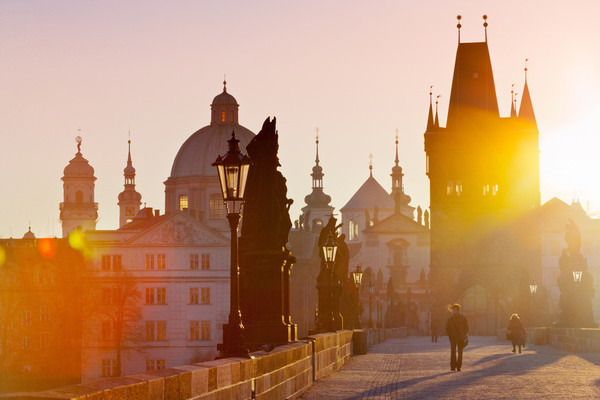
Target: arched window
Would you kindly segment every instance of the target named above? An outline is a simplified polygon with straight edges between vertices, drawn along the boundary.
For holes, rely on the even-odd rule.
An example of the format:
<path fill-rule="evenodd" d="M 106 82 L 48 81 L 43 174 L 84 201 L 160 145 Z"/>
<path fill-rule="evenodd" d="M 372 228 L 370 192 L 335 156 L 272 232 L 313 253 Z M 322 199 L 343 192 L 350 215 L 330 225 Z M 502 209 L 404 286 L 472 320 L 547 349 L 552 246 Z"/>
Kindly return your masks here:
<path fill-rule="evenodd" d="M 221 121 L 224 122 L 225 122 L 226 118 L 226 113 L 227 112 L 223 111 L 221 113 Z"/>
<path fill-rule="evenodd" d="M 350 220 L 349 223 L 348 228 L 349 226 L 349 241 L 354 241 L 358 239 L 358 233 L 359 229 L 358 225 L 354 220 Z"/>
<path fill-rule="evenodd" d="M 188 207 L 188 196 L 186 195 L 180 195 L 179 198 L 179 210 L 183 211 L 187 211 Z"/>
<path fill-rule="evenodd" d="M 75 202 L 78 203 L 83 203 L 83 195 L 82 191 L 77 191 L 75 194 Z"/>
<path fill-rule="evenodd" d="M 209 197 L 209 206 L 210 210 L 209 217 L 211 220 L 222 219 L 224 216 L 224 209 L 223 198 L 221 194 L 211 194 Z"/>

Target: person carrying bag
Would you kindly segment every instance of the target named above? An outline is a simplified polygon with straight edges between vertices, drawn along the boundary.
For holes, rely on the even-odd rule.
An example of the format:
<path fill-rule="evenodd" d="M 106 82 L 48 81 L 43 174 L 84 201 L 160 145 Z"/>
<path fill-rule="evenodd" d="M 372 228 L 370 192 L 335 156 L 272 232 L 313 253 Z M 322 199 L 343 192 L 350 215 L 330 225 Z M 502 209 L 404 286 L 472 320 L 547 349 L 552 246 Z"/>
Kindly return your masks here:
<path fill-rule="evenodd" d="M 459 304 L 453 304 L 450 308 L 452 313 L 446 324 L 446 332 L 449 338 L 451 347 L 451 359 L 450 361 L 451 371 L 461 371 L 463 350 L 468 344 L 468 334 L 469 328 L 467 319 L 461 313 L 461 309 Z"/>

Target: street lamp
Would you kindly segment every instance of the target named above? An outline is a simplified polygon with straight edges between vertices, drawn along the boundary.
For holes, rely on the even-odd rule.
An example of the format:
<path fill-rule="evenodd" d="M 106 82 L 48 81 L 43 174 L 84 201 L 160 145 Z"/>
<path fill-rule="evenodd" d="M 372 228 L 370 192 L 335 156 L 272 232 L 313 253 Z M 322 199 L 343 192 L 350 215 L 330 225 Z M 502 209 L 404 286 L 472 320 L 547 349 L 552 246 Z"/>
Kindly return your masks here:
<path fill-rule="evenodd" d="M 531 295 L 535 295 L 537 292 L 538 285 L 534 283 L 530 284 L 529 286 Z"/>
<path fill-rule="evenodd" d="M 573 278 L 575 283 L 580 283 L 582 280 L 583 271 L 581 270 L 574 270 L 573 272 L 572 270 Z"/>
<path fill-rule="evenodd" d="M 334 320 L 333 283 L 335 272 L 335 261 L 337 253 L 337 244 L 333 235 L 333 232 L 329 232 L 327 238 L 323 244 L 322 248 L 325 264 L 328 270 L 329 280 L 329 297 L 328 295 L 329 304 L 327 308 L 328 312 L 327 319 L 328 331 L 334 331 Z"/>
<path fill-rule="evenodd" d="M 249 357 L 248 351 L 244 346 L 244 328 L 240 309 L 239 294 L 238 234 L 238 229 L 244 197 L 245 188 L 251 161 L 247 155 L 242 154 L 239 148 L 239 142 L 232 131 L 227 153 L 223 157 L 219 156 L 212 165 L 217 167 L 223 199 L 227 209 L 227 218 L 229 222 L 231 234 L 230 292 L 230 310 L 228 324 L 223 324 L 223 343 L 220 348 L 222 357 Z"/>
<path fill-rule="evenodd" d="M 369 328 L 373 328 L 372 311 L 372 299 L 374 291 L 374 285 L 371 283 L 370 282 L 367 286 L 369 294 L 369 317 L 368 326 Z"/>
<path fill-rule="evenodd" d="M 361 322 L 361 313 L 360 294 L 360 290 L 363 274 L 360 265 L 356 265 L 356 270 L 351 273 L 354 284 L 356 288 L 356 318 L 355 323 L 356 321 L 357 328 L 360 328 Z"/>

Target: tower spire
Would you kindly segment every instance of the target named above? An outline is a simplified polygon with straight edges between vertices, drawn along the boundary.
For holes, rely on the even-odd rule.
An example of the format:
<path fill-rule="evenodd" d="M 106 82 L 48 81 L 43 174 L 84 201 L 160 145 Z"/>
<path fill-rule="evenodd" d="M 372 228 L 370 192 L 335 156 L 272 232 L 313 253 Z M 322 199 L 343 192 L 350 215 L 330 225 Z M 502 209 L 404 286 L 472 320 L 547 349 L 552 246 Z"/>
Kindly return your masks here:
<path fill-rule="evenodd" d="M 399 161 L 398 148 L 399 140 L 398 142 L 399 135 L 398 137 L 399 130 L 397 127 L 395 131 L 396 132 L 395 139 L 395 166 L 399 166 Z"/>
<path fill-rule="evenodd" d="M 515 117 L 517 116 L 516 112 L 515 97 L 514 88 L 515 84 L 512 84 L 511 89 L 511 103 L 510 118 Z"/>
<path fill-rule="evenodd" d="M 441 95 L 437 95 L 436 97 L 435 108 L 435 119 L 434 124 L 435 128 L 439 128 L 440 127 L 439 123 L 438 110 L 439 97 L 440 99 Z"/>
<path fill-rule="evenodd" d="M 227 83 L 226 78 L 226 74 L 224 74 L 223 88 L 223 92 L 225 93 L 227 92 L 226 85 Z"/>
<path fill-rule="evenodd" d="M 484 14 L 483 17 L 484 23 L 483 23 L 485 34 L 485 41 L 487 44 L 487 26 L 488 28 L 487 17 L 488 19 L 487 15 Z"/>
<path fill-rule="evenodd" d="M 374 176 L 372 175 L 373 165 L 373 155 L 372 152 L 369 156 L 369 169 L 370 177 Z"/>
<path fill-rule="evenodd" d="M 319 129 L 317 126 L 316 131 L 316 157 L 315 162 L 318 167 L 319 163 Z"/>
<path fill-rule="evenodd" d="M 457 22 L 458 36 L 458 42 L 460 45 L 460 30 L 462 26 L 460 22 L 462 18 L 462 16 L 461 15 L 457 15 L 457 18 L 456 16 L 458 23 Z"/>
<path fill-rule="evenodd" d="M 429 95 L 430 100 L 428 117 L 427 124 L 427 131 L 431 131 L 434 127 L 433 111 L 432 100 L 432 90 L 433 86 L 431 84 L 430 88 Z"/>
<path fill-rule="evenodd" d="M 126 166 L 124 169 L 124 190 L 118 196 L 118 205 L 120 209 L 119 226 L 121 227 L 130 222 L 140 209 L 141 199 L 141 194 L 136 191 L 135 186 L 135 181 L 136 171 L 132 164 L 131 149 L 131 134 L 129 130 L 128 135 L 129 135 L 128 144 L 128 154 Z"/>
<path fill-rule="evenodd" d="M 537 125 L 532 103 L 527 80 L 527 63 L 528 59 L 526 59 L 524 71 L 525 75 L 525 79 L 523 91 L 521 99 L 521 103 L 518 116 L 520 120 L 521 119 L 526 121 L 536 127 Z"/>

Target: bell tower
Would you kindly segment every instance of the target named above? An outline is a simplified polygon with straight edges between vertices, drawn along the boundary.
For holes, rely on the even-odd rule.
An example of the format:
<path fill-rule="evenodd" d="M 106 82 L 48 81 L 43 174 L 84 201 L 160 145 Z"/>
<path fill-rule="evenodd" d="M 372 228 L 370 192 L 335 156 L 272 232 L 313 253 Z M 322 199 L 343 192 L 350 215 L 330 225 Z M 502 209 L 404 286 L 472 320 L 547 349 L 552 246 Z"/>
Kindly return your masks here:
<path fill-rule="evenodd" d="M 128 140 L 128 157 L 126 166 L 124 169 L 124 191 L 121 192 L 118 197 L 119 215 L 119 227 L 123 226 L 132 220 L 139 211 L 141 204 L 141 194 L 135 190 L 135 179 L 136 171 L 132 164 L 131 153 L 131 140 Z"/>
<path fill-rule="evenodd" d="M 59 207 L 60 211 L 60 218 L 62 225 L 62 233 L 63 237 L 67 237 L 74 230 L 79 228 L 83 230 L 95 230 L 98 216 L 98 205 L 94 200 L 94 194 L 95 182 L 94 169 L 82 155 L 81 150 L 82 139 L 80 135 L 76 137 L 77 147 L 77 152 L 74 157 L 64 169 L 64 176 L 62 177 L 64 198 Z"/>

